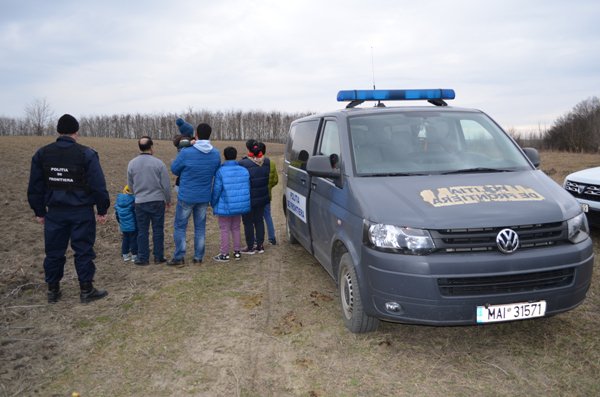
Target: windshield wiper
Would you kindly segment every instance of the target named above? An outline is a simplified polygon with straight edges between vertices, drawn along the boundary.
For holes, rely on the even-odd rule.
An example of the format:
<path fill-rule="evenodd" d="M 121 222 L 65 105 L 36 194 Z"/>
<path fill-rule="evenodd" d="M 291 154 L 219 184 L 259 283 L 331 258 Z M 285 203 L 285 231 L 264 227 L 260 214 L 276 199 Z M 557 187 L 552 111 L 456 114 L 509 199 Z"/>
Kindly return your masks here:
<path fill-rule="evenodd" d="M 393 172 L 388 172 L 384 173 L 370 173 L 362 175 L 362 176 L 375 177 L 396 176 L 418 176 L 427 175 L 429 174 L 417 173 L 413 173 Z"/>
<path fill-rule="evenodd" d="M 472 173 L 478 173 L 499 172 L 511 172 L 515 170 L 509 169 L 488 168 L 484 167 L 476 167 L 472 168 L 468 168 L 450 171 L 440 173 L 443 175 L 451 174 Z"/>

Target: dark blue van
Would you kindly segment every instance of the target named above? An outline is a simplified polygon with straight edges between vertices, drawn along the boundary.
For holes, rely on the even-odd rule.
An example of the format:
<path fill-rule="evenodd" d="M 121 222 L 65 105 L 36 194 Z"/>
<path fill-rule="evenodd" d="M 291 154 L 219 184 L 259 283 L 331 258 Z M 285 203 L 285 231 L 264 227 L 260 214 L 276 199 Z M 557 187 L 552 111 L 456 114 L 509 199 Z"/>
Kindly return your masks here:
<path fill-rule="evenodd" d="M 577 201 L 560 186 L 539 170 L 539 155 L 535 149 L 522 149 L 486 114 L 478 110 L 449 107 L 445 100 L 454 98 L 454 90 L 392 90 L 340 91 L 338 101 L 350 102 L 346 109 L 302 118 L 291 123 L 284 161 L 285 193 L 283 197 L 288 237 L 291 242 L 300 244 L 317 259 L 337 283 L 345 326 L 352 332 L 368 332 L 376 329 L 380 320 L 435 325 L 481 324 L 543 317 L 573 309 L 583 301 L 591 281 L 594 256 L 586 217 Z M 427 100 L 433 105 L 389 107 L 383 105 L 395 100 Z M 376 101 L 376 107 L 357 107 L 362 101 Z"/>

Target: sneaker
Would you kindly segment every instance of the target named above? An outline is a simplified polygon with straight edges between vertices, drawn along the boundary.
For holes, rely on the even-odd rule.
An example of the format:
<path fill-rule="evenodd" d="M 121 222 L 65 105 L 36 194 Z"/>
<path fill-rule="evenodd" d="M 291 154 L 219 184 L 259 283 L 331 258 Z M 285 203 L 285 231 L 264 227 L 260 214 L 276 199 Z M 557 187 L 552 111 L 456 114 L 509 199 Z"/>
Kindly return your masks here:
<path fill-rule="evenodd" d="M 165 263 L 169 266 L 180 266 L 185 264 L 185 260 L 184 258 L 176 259 L 174 258 Z"/>
<path fill-rule="evenodd" d="M 274 237 L 273 239 L 269 239 L 269 243 L 272 245 L 276 245 L 277 243 L 276 244 L 276 240 Z"/>
<path fill-rule="evenodd" d="M 159 257 L 155 258 L 154 259 L 154 263 L 157 264 L 163 263 L 167 262 L 167 259 L 163 257 L 161 258 L 157 258 Z"/>
<path fill-rule="evenodd" d="M 124 262 L 128 262 L 128 261 L 132 260 L 132 256 L 128 253 L 127 254 L 123 254 L 122 257 Z"/>
<path fill-rule="evenodd" d="M 138 261 L 138 257 L 137 254 L 135 254 L 131 256 L 131 261 Z"/>
<path fill-rule="evenodd" d="M 241 254 L 254 255 L 256 253 L 254 248 L 252 247 L 247 247 L 239 252 L 243 253 Z"/>
<path fill-rule="evenodd" d="M 194 264 L 200 264 L 202 263 L 202 259 L 200 259 L 194 258 L 193 261 Z"/>
<path fill-rule="evenodd" d="M 261 243 L 261 245 L 257 245 L 256 249 L 255 251 L 260 254 L 264 253 L 264 247 Z"/>
<path fill-rule="evenodd" d="M 140 266 L 145 266 L 149 265 L 149 261 L 143 261 L 138 259 L 134 261 L 134 264 Z"/>
<path fill-rule="evenodd" d="M 235 260 L 239 260 L 241 259 L 241 255 L 240 251 L 235 251 L 233 255 L 233 257 Z"/>
<path fill-rule="evenodd" d="M 219 262 L 228 262 L 230 259 L 229 254 L 219 254 L 212 258 L 216 261 Z"/>

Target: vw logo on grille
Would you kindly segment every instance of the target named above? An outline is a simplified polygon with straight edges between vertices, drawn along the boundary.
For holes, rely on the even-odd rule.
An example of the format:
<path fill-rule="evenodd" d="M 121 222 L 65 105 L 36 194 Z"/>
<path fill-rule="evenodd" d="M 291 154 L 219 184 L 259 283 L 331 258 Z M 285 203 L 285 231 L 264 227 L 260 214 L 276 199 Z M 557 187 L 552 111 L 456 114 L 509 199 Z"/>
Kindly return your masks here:
<path fill-rule="evenodd" d="M 517 249 L 519 245 L 519 239 L 518 235 L 514 230 L 510 229 L 502 229 L 498 234 L 496 238 L 496 242 L 499 250 L 505 254 L 509 254 L 514 253 Z"/>

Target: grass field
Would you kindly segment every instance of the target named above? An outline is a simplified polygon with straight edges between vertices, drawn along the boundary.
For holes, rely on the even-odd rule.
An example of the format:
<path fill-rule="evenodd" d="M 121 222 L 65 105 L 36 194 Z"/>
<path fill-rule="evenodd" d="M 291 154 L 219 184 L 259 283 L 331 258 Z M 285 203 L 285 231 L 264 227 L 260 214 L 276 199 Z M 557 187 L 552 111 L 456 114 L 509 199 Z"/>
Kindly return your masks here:
<path fill-rule="evenodd" d="M 273 200 L 273 212 L 279 245 L 266 247 L 266 253 L 223 264 L 207 260 L 201 266 L 191 265 L 173 269 L 157 265 L 140 268 L 120 260 L 120 237 L 115 220 L 98 227 L 96 285 L 109 291 L 109 297 L 89 305 L 79 305 L 77 281 L 69 254 L 63 284 L 63 299 L 56 305 L 46 305 L 42 263 L 44 255 L 42 229 L 34 221 L 25 197 L 30 159 L 36 148 L 54 138 L 0 137 L 0 171 L 2 178 L 0 225 L 0 253 L 0 396 L 69 396 L 75 390 L 83 396 L 376 396 L 600 396 L 600 281 L 596 272 L 586 301 L 575 310 L 549 318 L 484 326 L 434 327 L 382 323 L 378 332 L 362 335 L 350 334 L 342 324 L 335 283 L 305 250 L 285 243 L 281 200 Z M 81 141 L 99 151 L 112 199 L 123 187 L 127 162 L 137 153 L 135 141 L 87 138 Z M 600 156 L 543 152 L 542 169 L 560 184 L 567 173 L 600 164 Z M 215 217 L 208 216 L 207 258 L 218 253 L 218 229 Z M 156 155 L 168 164 L 176 155 L 170 141 L 156 144 Z M 169 212 L 166 223 L 166 253 L 173 253 L 172 230 L 173 212 Z M 271 144 L 268 153 L 281 169 L 282 145 Z M 596 257 L 600 254 L 600 231 L 593 230 Z M 275 188 L 274 197 L 281 197 L 281 185 Z M 221 149 L 230 142 L 214 142 Z M 243 142 L 233 143 L 241 151 Z"/>

